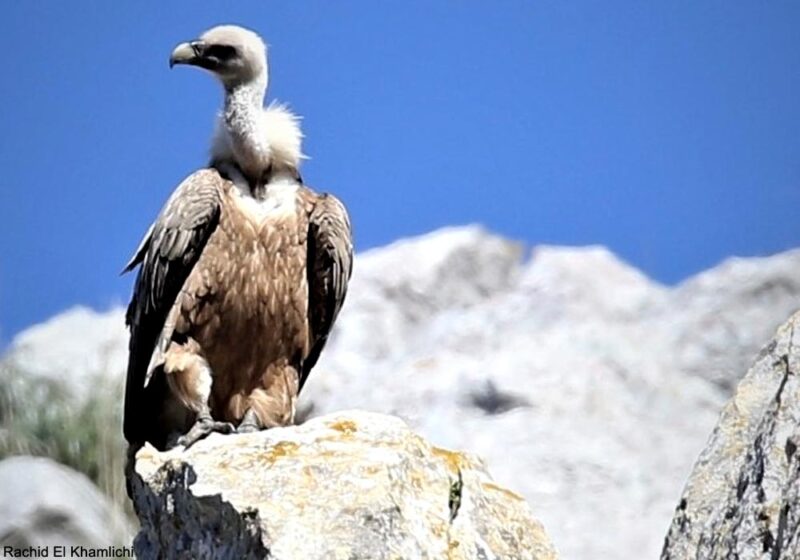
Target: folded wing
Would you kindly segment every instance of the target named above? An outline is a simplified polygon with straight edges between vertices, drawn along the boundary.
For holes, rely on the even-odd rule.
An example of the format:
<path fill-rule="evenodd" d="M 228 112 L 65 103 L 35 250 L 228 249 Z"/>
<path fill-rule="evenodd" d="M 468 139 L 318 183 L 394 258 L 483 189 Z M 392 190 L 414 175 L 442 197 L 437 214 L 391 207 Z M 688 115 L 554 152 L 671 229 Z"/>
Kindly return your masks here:
<path fill-rule="evenodd" d="M 124 271 L 129 271 L 140 265 L 131 301 L 127 310 L 126 322 L 130 329 L 129 358 L 127 373 L 124 412 L 124 435 L 129 442 L 143 442 L 145 430 L 155 411 L 143 409 L 143 396 L 150 373 L 154 353 L 163 353 L 171 338 L 173 326 L 168 318 L 181 289 L 204 249 L 208 240 L 218 225 L 220 214 L 220 193 L 225 181 L 215 169 L 204 169 L 189 176 L 178 187 L 168 200 Z"/>
<path fill-rule="evenodd" d="M 328 194 L 318 196 L 310 215 L 308 241 L 309 322 L 311 333 L 311 345 L 309 354 L 303 364 L 300 381 L 301 388 L 318 359 L 344 301 L 352 269 L 353 246 L 350 222 L 346 210 L 339 200 Z"/>

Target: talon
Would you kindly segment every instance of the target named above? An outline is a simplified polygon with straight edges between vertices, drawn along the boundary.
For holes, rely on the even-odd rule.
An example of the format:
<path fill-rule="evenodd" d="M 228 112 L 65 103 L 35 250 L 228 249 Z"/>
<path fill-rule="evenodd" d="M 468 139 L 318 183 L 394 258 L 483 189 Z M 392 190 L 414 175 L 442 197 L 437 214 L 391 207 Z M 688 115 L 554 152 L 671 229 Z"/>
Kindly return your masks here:
<path fill-rule="evenodd" d="M 251 408 L 246 411 L 240 424 L 236 429 L 236 433 L 242 434 L 245 433 L 253 433 L 261 430 L 261 424 L 259 419 L 254 410 Z"/>
<path fill-rule="evenodd" d="M 177 443 L 187 448 L 204 438 L 213 433 L 231 434 L 235 431 L 234 426 L 230 423 L 226 422 L 216 421 L 208 417 L 200 417 L 186 434 L 177 439 Z"/>
<path fill-rule="evenodd" d="M 249 433 L 253 433 L 259 431 L 259 427 L 257 425 L 249 423 L 241 423 L 236 429 L 236 433 L 240 434 Z"/>

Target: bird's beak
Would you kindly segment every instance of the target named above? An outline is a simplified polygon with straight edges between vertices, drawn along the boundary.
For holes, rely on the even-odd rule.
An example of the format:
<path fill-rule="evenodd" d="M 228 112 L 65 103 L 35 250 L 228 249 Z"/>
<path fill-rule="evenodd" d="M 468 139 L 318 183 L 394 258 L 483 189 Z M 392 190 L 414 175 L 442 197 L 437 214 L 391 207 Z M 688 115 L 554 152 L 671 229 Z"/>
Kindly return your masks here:
<path fill-rule="evenodd" d="M 205 44 L 201 41 L 195 41 L 180 43 L 171 53 L 169 61 L 170 68 L 177 64 L 199 65 L 202 59 L 202 55 L 204 50 Z"/>

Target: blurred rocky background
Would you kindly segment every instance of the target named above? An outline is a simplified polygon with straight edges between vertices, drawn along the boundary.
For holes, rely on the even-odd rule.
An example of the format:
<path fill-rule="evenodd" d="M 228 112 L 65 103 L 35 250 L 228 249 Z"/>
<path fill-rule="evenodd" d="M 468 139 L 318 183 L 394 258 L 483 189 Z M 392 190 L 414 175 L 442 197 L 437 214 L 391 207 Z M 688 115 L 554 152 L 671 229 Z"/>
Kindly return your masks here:
<path fill-rule="evenodd" d="M 525 247 L 474 226 L 442 230 L 358 255 L 348 298 L 333 336 L 302 397 L 301 414 L 307 418 L 354 407 L 399 416 L 434 445 L 463 450 L 483 458 L 496 482 L 523 495 L 564 559 L 587 560 L 602 558 L 633 560 L 658 557 L 686 481 L 723 407 L 765 343 L 800 304 L 800 249 L 765 258 L 731 259 L 674 287 L 661 286 L 601 247 Z M 122 478 L 124 457 L 120 413 L 127 341 L 122 308 L 99 312 L 77 307 L 20 333 L 13 341 L 0 366 L 0 541 L 44 545 L 56 530 L 77 542 L 123 542 L 136 531 Z"/>

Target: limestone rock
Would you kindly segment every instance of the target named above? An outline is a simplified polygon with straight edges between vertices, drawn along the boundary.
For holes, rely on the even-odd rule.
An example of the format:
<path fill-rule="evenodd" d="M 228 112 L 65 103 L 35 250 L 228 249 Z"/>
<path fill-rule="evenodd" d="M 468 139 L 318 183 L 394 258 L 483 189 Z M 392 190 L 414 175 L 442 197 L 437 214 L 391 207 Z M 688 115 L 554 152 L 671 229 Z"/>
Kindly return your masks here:
<path fill-rule="evenodd" d="M 556 559 L 556 552 L 522 497 L 494 483 L 481 462 L 474 457 L 433 447 L 396 418 L 372 413 L 351 411 L 314 419 L 301 426 L 241 435 L 214 435 L 186 450 L 178 448 L 162 454 L 147 446 L 137 453 L 133 500 L 142 528 L 134 544 L 139 558 L 176 558 L 373 559 Z"/>
<path fill-rule="evenodd" d="M 776 336 L 764 349 L 756 362 L 739 385 L 733 398 L 724 409 L 707 445 L 697 461 L 675 513 L 662 553 L 662 560 L 705 559 L 709 560 L 730 558 L 775 560 L 800 558 L 800 455 L 797 451 L 800 444 L 800 327 L 800 312 L 780 328 Z"/>
<path fill-rule="evenodd" d="M 302 393 L 299 406 L 318 415 L 355 407 L 398 415 L 435 445 L 464 450 L 484 458 L 497 481 L 520 492 L 532 504 L 564 558 L 632 560 L 657 557 L 679 493 L 725 402 L 763 343 L 800 304 L 800 250 L 788 251 L 771 257 L 732 259 L 675 287 L 660 285 L 604 248 L 535 246 L 527 259 L 519 244 L 474 226 L 445 229 L 357 254 L 349 296 L 328 345 Z M 9 351 L 23 373 L 29 366 L 52 379 L 67 379 L 77 387 L 98 387 L 85 373 L 100 362 L 91 357 L 107 352 L 111 359 L 108 375 L 124 375 L 127 338 L 123 327 L 123 311 L 117 308 L 105 314 L 68 313 L 16 336 Z"/>
<path fill-rule="evenodd" d="M 59 387 L 61 393 L 78 407 L 92 395 L 92 390 L 100 384 L 117 381 L 124 376 L 128 350 L 127 341 L 127 331 L 124 321 L 124 310 L 119 308 L 104 313 L 77 306 L 45 322 L 32 326 L 14 337 L 10 349 L 3 357 L 0 366 L 22 372 L 34 382 L 46 381 Z"/>
<path fill-rule="evenodd" d="M 724 389 L 727 394 L 731 393 L 754 358 L 756 350 L 769 340 L 778 326 L 792 313 L 800 308 L 800 250 L 793 250 L 777 255 L 759 258 L 733 258 L 684 282 L 675 291 L 670 305 L 672 310 L 668 332 L 678 360 L 679 369 L 707 379 Z"/>
<path fill-rule="evenodd" d="M 418 237 L 396 241 L 386 247 L 359 253 L 354 262 L 353 277 L 348 290 L 347 313 L 340 314 L 334 334 L 345 347 L 357 348 L 360 358 L 379 359 L 393 355 L 403 355 L 408 345 L 432 316 L 449 309 L 466 309 L 513 288 L 519 272 L 523 251 L 522 245 L 487 232 L 478 225 L 444 229 Z"/>
<path fill-rule="evenodd" d="M 83 475 L 48 459 L 23 456 L 17 456 L 0 461 L 0 546 L 11 546 L 16 548 L 82 545 L 88 547 L 104 547 L 116 545 L 128 545 L 133 531 L 122 514 L 116 511 L 107 498 Z"/>

